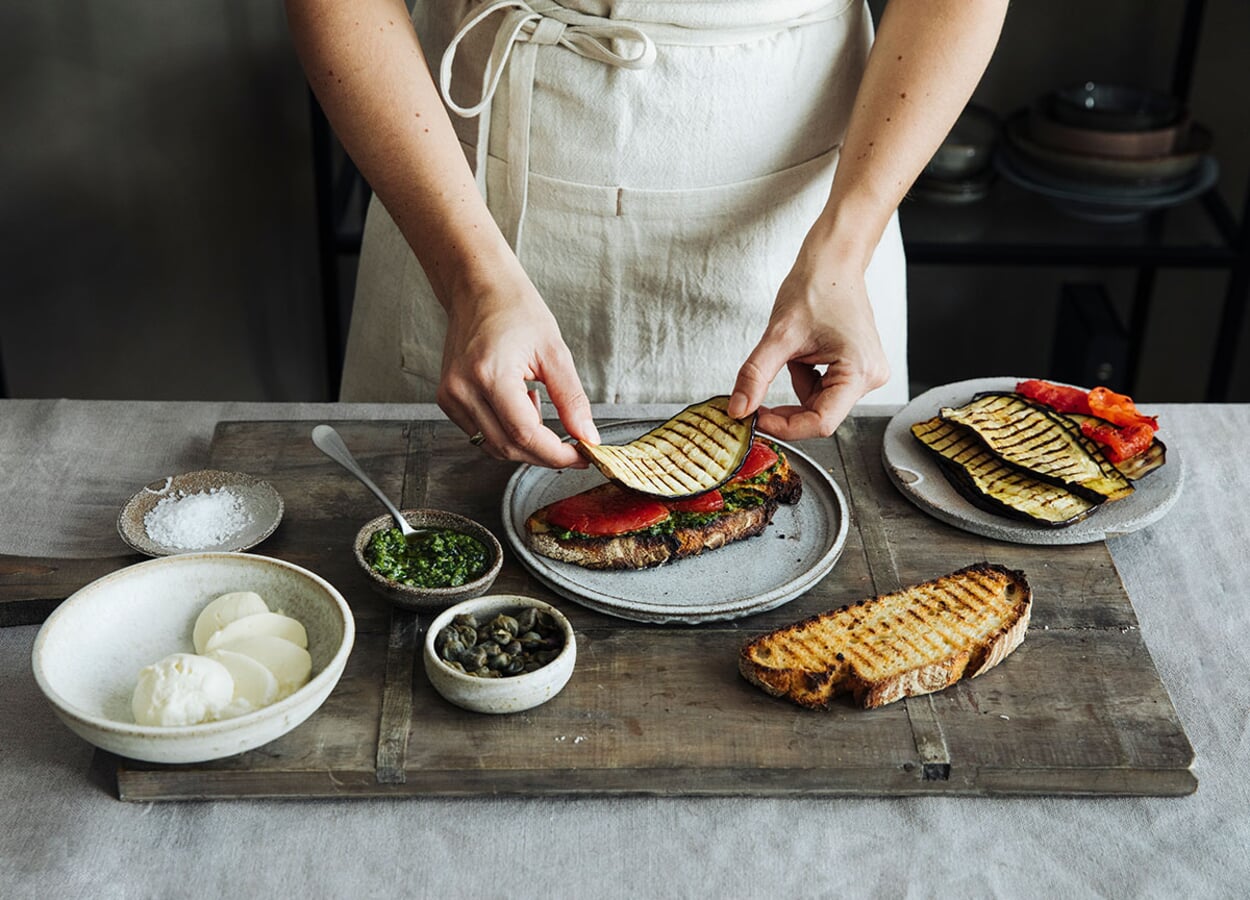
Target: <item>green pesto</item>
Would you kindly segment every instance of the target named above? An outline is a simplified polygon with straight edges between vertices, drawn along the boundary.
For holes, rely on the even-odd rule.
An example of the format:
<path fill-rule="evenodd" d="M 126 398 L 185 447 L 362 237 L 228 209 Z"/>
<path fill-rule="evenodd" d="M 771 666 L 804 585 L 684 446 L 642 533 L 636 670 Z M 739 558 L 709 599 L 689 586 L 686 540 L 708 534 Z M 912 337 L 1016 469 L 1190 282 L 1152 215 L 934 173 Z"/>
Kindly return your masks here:
<path fill-rule="evenodd" d="M 490 560 L 487 548 L 474 537 L 448 529 L 429 529 L 420 531 L 409 544 L 398 527 L 374 533 L 365 551 L 365 557 L 372 569 L 387 579 L 401 584 L 426 588 L 452 587 L 462 585 L 479 577 L 488 569 Z"/>

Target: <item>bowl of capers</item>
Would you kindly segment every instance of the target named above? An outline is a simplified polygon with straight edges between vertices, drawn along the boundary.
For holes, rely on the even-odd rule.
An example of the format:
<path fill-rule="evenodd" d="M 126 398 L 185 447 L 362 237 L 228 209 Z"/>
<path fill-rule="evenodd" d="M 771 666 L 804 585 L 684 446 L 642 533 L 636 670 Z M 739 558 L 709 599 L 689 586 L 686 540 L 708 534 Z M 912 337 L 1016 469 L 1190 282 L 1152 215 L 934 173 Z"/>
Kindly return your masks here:
<path fill-rule="evenodd" d="M 424 666 L 431 684 L 447 701 L 467 710 L 495 714 L 523 711 L 539 705 L 558 694 L 571 677 L 576 657 L 576 640 L 569 620 L 552 605 L 532 597 L 498 594 L 469 599 L 445 610 L 429 624 L 424 643 Z"/>

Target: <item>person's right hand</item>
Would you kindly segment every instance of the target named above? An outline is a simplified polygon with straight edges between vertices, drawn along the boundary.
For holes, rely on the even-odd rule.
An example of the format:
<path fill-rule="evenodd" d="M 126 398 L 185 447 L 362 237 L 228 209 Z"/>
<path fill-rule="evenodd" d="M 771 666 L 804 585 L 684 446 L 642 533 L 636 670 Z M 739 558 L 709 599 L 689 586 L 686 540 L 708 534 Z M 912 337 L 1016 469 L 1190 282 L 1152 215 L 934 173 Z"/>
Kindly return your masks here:
<path fill-rule="evenodd" d="M 556 321 L 528 278 L 523 275 L 492 284 L 471 296 L 460 296 L 450 305 L 437 403 L 454 423 L 470 435 L 481 432 L 485 439 L 480 447 L 492 457 L 554 468 L 587 465 L 578 451 L 543 424 L 537 391 L 529 388 L 528 382 L 543 382 L 564 428 L 576 439 L 597 444 L 600 439 L 591 416 L 590 405 Z"/>

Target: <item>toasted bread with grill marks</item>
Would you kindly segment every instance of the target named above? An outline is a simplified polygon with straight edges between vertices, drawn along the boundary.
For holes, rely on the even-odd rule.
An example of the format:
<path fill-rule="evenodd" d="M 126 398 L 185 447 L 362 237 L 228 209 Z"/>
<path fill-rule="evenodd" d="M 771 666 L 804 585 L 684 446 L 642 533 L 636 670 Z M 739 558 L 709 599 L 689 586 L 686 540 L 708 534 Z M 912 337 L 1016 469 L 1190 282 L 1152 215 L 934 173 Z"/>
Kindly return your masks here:
<path fill-rule="evenodd" d="M 905 697 L 938 691 L 963 678 L 977 677 L 999 663 L 1021 643 L 1028 627 L 1032 593 L 1023 573 L 984 562 L 896 592 L 860 601 L 771 632 L 746 644 L 739 653 L 739 670 L 746 679 L 769 693 L 809 708 L 826 708 L 838 694 L 848 693 L 863 708 L 877 707 Z"/>
<path fill-rule="evenodd" d="M 762 533 L 770 523 L 780 503 L 797 504 L 802 492 L 802 479 L 783 454 L 775 470 L 766 482 L 740 487 L 762 495 L 761 504 L 714 514 L 708 521 L 698 525 L 680 526 L 665 534 L 632 533 L 610 536 L 563 535 L 547 521 L 546 506 L 534 512 L 525 522 L 525 540 L 531 550 L 546 557 L 592 569 L 634 569 L 650 567 L 699 554 Z M 609 483 L 590 490 L 618 489 Z"/>

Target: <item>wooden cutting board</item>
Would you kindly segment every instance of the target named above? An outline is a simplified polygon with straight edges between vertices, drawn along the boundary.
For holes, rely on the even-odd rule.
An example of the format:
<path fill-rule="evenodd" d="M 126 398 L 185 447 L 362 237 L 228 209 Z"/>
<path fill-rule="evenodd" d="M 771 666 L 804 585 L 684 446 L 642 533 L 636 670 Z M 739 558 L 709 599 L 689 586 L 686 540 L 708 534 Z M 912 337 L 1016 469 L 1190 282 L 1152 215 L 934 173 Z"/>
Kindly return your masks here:
<path fill-rule="evenodd" d="M 566 611 L 578 634 L 578 664 L 571 682 L 554 700 L 524 714 L 489 716 L 462 711 L 441 699 L 427 683 L 419 654 L 423 620 L 385 605 L 355 566 L 350 547 L 357 528 L 379 512 L 373 495 L 311 445 L 306 422 L 225 422 L 216 429 L 210 465 L 266 477 L 287 502 L 283 524 L 257 551 L 298 563 L 324 576 L 341 590 L 357 615 L 358 639 L 343 679 L 321 710 L 293 732 L 257 750 L 203 765 L 165 766 L 114 759 L 119 796 L 138 801 L 220 797 L 314 797 L 513 794 L 804 795 L 1188 794 L 1196 789 L 1192 751 L 1138 629 L 1136 617 L 1104 543 L 1057 548 L 1005 544 L 961 532 L 921 514 L 891 486 L 879 459 L 885 419 L 857 418 L 843 425 L 836 438 L 799 444 L 845 489 L 853 513 L 850 534 L 838 565 L 814 590 L 775 610 L 732 622 L 692 626 L 649 625 L 605 616 L 554 595 L 529 575 L 509 552 L 494 591 L 541 596 Z M 982 560 L 1025 571 L 1036 594 L 1028 637 L 1006 662 L 985 675 L 935 694 L 865 712 L 842 702 L 825 712 L 806 711 L 765 695 L 738 676 L 735 657 L 740 644 L 762 632 L 858 599 L 937 576 Z M 485 458 L 447 423 L 349 422 L 335 424 L 366 470 L 405 507 L 436 507 L 469 515 L 503 536 L 500 501 L 514 466 Z"/>

